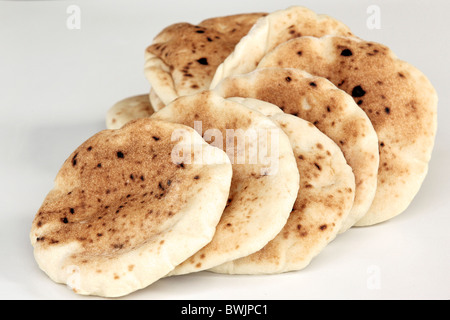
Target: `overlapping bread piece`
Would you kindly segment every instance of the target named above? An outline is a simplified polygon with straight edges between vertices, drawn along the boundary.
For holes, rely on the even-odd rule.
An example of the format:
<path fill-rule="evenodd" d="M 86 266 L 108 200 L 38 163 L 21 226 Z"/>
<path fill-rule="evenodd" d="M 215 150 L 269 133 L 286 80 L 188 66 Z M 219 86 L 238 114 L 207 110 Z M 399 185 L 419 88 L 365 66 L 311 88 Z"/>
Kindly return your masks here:
<path fill-rule="evenodd" d="M 303 37 L 286 42 L 275 49 L 262 60 L 259 67 L 283 67 L 298 68 L 315 75 L 325 77 L 350 95 L 371 120 L 379 139 L 380 159 L 377 191 L 372 205 L 365 216 L 355 224 L 359 226 L 371 225 L 391 219 L 404 211 L 418 192 L 427 172 L 436 134 L 437 120 L 437 94 L 431 83 L 422 72 L 410 64 L 401 60 L 387 47 L 381 44 L 358 39 L 335 36 L 327 36 L 322 38 Z"/>
<path fill-rule="evenodd" d="M 113 105 L 107 113 L 106 120 L 108 130 L 109 129 L 118 129 L 127 123 L 137 119 L 148 118 L 155 112 L 148 103 L 148 97 L 145 93 L 144 95 L 130 97 L 122 100 Z M 233 97 L 226 99 L 228 100 L 237 102 L 262 113 L 267 116 L 271 116 L 278 113 L 284 113 L 281 109 L 274 105 L 258 99 L 237 97 Z"/>
<path fill-rule="evenodd" d="M 280 10 L 273 12 L 258 20 L 246 36 L 241 39 L 231 54 L 218 66 L 210 87 L 212 90 L 223 79 L 229 76 L 247 73 L 255 69 L 258 64 L 265 54 L 278 45 L 284 42 L 294 38 L 305 36 L 321 37 L 327 35 L 353 36 L 351 30 L 343 23 L 327 15 L 322 14 L 318 14 L 304 7 L 298 6 L 293 6 L 284 10 Z"/>
<path fill-rule="evenodd" d="M 376 190 L 379 159 L 377 135 L 369 119 L 348 94 L 338 88 L 325 78 L 310 75 L 297 69 L 279 68 L 261 68 L 247 74 L 231 76 L 225 79 L 213 90 L 223 97 L 239 97 L 254 98 L 274 104 L 279 107 L 286 113 L 297 116 L 312 123 L 335 142 L 341 148 L 348 163 L 352 167 L 356 182 L 356 191 L 355 200 L 351 211 L 341 230 L 342 233 L 349 228 L 365 214 L 371 205 Z"/>
<path fill-rule="evenodd" d="M 278 124 L 289 137 L 296 158 L 301 180 L 298 196 L 293 209 L 285 226 L 279 234 L 262 249 L 255 253 L 237 260 L 231 261 L 211 269 L 212 272 L 235 274 L 272 274 L 303 269 L 336 237 L 352 207 L 355 193 L 355 182 L 352 170 L 348 165 L 341 150 L 335 143 L 312 124 L 300 118 L 281 112 L 269 117 Z M 265 106 L 262 111 L 267 111 Z"/>
<path fill-rule="evenodd" d="M 150 97 L 156 111 L 164 105 L 169 103 L 179 96 L 187 95 L 208 89 L 212 78 L 218 65 L 233 51 L 234 47 L 239 41 L 250 29 L 259 18 L 265 15 L 265 13 L 249 13 L 208 19 L 196 25 L 185 23 L 179 23 L 168 26 L 157 35 L 152 44 L 145 50 L 145 74 L 152 87 Z"/>
<path fill-rule="evenodd" d="M 147 286 L 164 276 L 176 266 L 205 245 L 212 239 L 215 229 L 227 202 L 232 175 L 231 163 L 224 152 L 205 143 L 201 136 L 191 128 L 178 124 L 151 119 L 142 119 L 131 122 L 118 130 L 104 130 L 93 136 L 76 149 L 63 165 L 56 178 L 54 189 L 50 191 L 33 222 L 30 237 L 36 260 L 43 271 L 56 282 L 68 284 L 78 294 L 111 297 L 122 296 Z M 171 153 L 177 145 L 191 151 L 185 153 L 186 160 L 194 156 L 202 159 L 201 163 L 174 162 Z M 172 133 L 177 131 L 177 139 L 172 139 Z"/>
<path fill-rule="evenodd" d="M 285 224 L 296 200 L 299 187 L 299 174 L 294 155 L 287 135 L 271 120 L 262 114 L 236 102 L 227 100 L 209 91 L 179 98 L 151 116 L 151 118 L 175 122 L 194 127 L 212 145 L 227 152 L 233 166 L 233 175 L 228 202 L 211 242 L 168 274 L 176 275 L 205 270 L 226 262 L 246 256 L 261 249 L 278 234 Z"/>
<path fill-rule="evenodd" d="M 150 93 L 150 101 L 156 111 L 179 96 L 191 94 L 215 87 L 220 80 L 229 75 L 243 73 L 253 69 L 264 55 L 270 49 L 287 40 L 301 36 L 311 36 L 320 37 L 328 34 L 349 36 L 353 35 L 349 28 L 338 20 L 323 14 L 319 15 L 306 8 L 298 6 L 293 6 L 287 9 L 276 11 L 272 13 L 247 13 L 208 19 L 196 25 L 181 23 L 170 25 L 160 32 L 145 52 L 145 74 L 152 87 Z"/>
<path fill-rule="evenodd" d="M 128 97 L 117 102 L 109 109 L 106 115 L 106 125 L 107 129 L 118 129 L 130 121 L 142 118 L 148 117 L 153 114 L 154 110 L 150 102 L 148 93 L 139 95 Z"/>

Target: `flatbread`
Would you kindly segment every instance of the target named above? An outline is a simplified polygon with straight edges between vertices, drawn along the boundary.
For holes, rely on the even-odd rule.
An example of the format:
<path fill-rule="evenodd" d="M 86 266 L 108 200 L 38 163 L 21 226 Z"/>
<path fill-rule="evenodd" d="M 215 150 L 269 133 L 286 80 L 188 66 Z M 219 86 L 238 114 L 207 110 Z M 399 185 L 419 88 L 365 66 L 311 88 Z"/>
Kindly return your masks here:
<path fill-rule="evenodd" d="M 249 256 L 214 267 L 210 271 L 221 273 L 236 274 L 271 274 L 304 269 L 336 236 L 352 208 L 355 192 L 355 179 L 351 168 L 347 163 L 340 148 L 329 138 L 319 130 L 311 123 L 295 116 L 283 113 L 279 113 L 271 117 L 283 130 L 289 136 L 301 178 L 300 187 L 295 205 L 283 230 L 261 250 Z"/>
<path fill-rule="evenodd" d="M 156 100 L 161 101 L 156 105 L 158 111 L 162 103 L 166 105 L 177 97 L 195 93 L 209 88 L 210 82 L 218 65 L 223 62 L 232 51 L 241 38 L 246 34 L 258 19 L 267 14 L 263 13 L 249 13 L 208 19 L 196 25 L 185 23 L 179 23 L 168 26 L 157 35 L 152 44 L 145 50 L 145 66 L 144 73 L 152 87 L 152 103 Z"/>
<path fill-rule="evenodd" d="M 155 112 L 149 100 L 149 94 L 140 94 L 142 95 L 137 95 L 126 98 L 115 103 L 108 111 L 106 115 L 106 125 L 107 129 L 118 129 L 127 123 L 133 120 L 148 117 Z"/>
<path fill-rule="evenodd" d="M 179 275 L 208 269 L 220 264 L 246 256 L 261 249 L 281 231 L 287 220 L 295 202 L 299 187 L 299 174 L 294 155 L 288 137 L 274 122 L 262 114 L 233 101 L 226 100 L 211 92 L 204 92 L 179 98 L 151 116 L 152 118 L 175 122 L 194 127 L 211 144 L 226 151 L 232 163 L 233 175 L 228 203 L 223 213 L 212 241 L 194 255 L 175 268 L 169 275 Z"/>
<path fill-rule="evenodd" d="M 419 190 L 428 170 L 428 165 L 434 144 L 437 125 L 437 103 L 438 99 L 435 89 L 423 73 L 409 63 L 399 60 L 389 48 L 381 44 L 352 38 L 328 36 L 320 39 L 305 37 L 286 42 L 268 55 L 260 63 L 261 68 L 272 66 L 300 68 L 314 75 L 325 77 L 353 97 L 355 101 L 368 115 L 379 138 L 380 154 L 380 164 L 378 174 L 378 186 L 374 201 L 367 213 L 356 225 L 361 226 L 373 225 L 390 219 L 405 211 Z"/>
<path fill-rule="evenodd" d="M 147 286 L 164 276 L 176 266 L 205 245 L 211 240 L 228 198 L 232 174 L 231 164 L 225 153 L 208 145 L 194 130 L 182 125 L 149 119 L 142 119 L 131 122 L 118 130 L 104 130 L 91 137 L 72 153 L 63 165 L 56 178 L 54 189 L 50 191 L 33 222 L 30 237 L 37 263 L 55 282 L 68 284 L 77 294 L 111 297 L 122 296 Z M 170 152 L 177 146 L 182 146 L 204 160 L 202 164 L 174 163 Z M 172 139 L 173 132 L 178 132 L 177 139 Z M 186 153 L 186 158 L 192 153 Z"/>
<path fill-rule="evenodd" d="M 217 86 L 220 81 L 225 78 L 232 75 L 244 74 L 253 71 L 265 54 L 278 45 L 284 42 L 294 38 L 305 36 L 321 37 L 327 35 L 354 36 L 350 29 L 343 23 L 327 15 L 317 14 L 309 9 L 299 6 L 292 6 L 284 10 L 279 10 L 271 13 L 257 21 L 248 34 L 239 41 L 234 50 L 217 68 L 210 87 L 212 89 Z"/>
<path fill-rule="evenodd" d="M 355 200 L 352 210 L 342 228 L 341 232 L 346 231 L 365 214 L 371 205 L 376 190 L 379 159 L 377 136 L 369 119 L 348 94 L 338 88 L 325 78 L 314 76 L 297 69 L 277 68 L 262 68 L 244 75 L 236 75 L 225 79 L 213 90 L 223 97 L 242 97 L 259 99 L 277 105 L 286 113 L 295 115 L 312 123 L 339 145 L 347 161 L 352 168 L 356 179 L 356 191 Z"/>

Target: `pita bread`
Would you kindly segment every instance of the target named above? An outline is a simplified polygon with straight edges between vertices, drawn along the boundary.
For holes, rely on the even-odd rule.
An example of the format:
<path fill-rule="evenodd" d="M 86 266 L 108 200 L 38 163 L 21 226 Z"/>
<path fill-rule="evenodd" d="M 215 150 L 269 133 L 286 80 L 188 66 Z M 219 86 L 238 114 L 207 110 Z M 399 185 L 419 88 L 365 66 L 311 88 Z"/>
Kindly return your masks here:
<path fill-rule="evenodd" d="M 223 79 L 231 75 L 244 74 L 254 70 L 264 55 L 281 43 L 297 37 L 306 36 L 321 37 L 325 35 L 332 35 L 353 36 L 351 30 L 341 22 L 327 15 L 318 14 L 304 7 L 298 6 L 293 6 L 287 9 L 275 11 L 257 21 L 248 34 L 239 41 L 234 50 L 217 68 L 210 87 L 212 90 Z"/>
<path fill-rule="evenodd" d="M 118 130 L 104 130 L 84 142 L 64 163 L 56 178 L 54 190 L 50 191 L 33 222 L 30 237 L 37 263 L 55 282 L 68 284 L 76 293 L 109 297 L 121 296 L 145 287 L 163 277 L 177 265 L 196 252 L 210 241 L 227 201 L 232 175 L 231 163 L 225 153 L 208 145 L 194 130 L 183 125 L 148 119 L 142 119 L 131 122 Z M 174 147 L 180 145 L 195 151 L 195 156 L 203 157 L 203 164 L 173 163 L 171 153 Z M 172 140 L 173 131 L 179 132 L 178 139 Z"/>
<path fill-rule="evenodd" d="M 175 122 L 190 126 L 194 126 L 206 141 L 219 148 L 226 150 L 233 166 L 233 175 L 228 203 L 211 242 L 172 271 L 169 275 L 179 275 L 208 269 L 220 264 L 246 256 L 261 249 L 280 232 L 287 220 L 295 202 L 299 187 L 299 174 L 294 155 L 288 137 L 275 123 L 262 114 L 235 102 L 224 99 L 209 91 L 188 96 L 180 97 L 153 115 L 152 118 Z M 265 155 L 269 155 L 270 159 L 263 159 Z M 251 156 L 258 153 L 257 159 Z M 246 158 L 239 158 L 244 154 Z"/>
<path fill-rule="evenodd" d="M 335 143 L 312 124 L 300 118 L 284 113 L 279 113 L 271 117 L 283 130 L 289 137 L 293 148 L 301 178 L 300 187 L 295 205 L 283 230 L 261 250 L 249 256 L 214 267 L 210 271 L 222 273 L 237 274 L 271 274 L 303 269 L 316 256 L 335 238 L 351 210 L 354 198 L 355 182 L 352 170 L 348 165 L 341 150 Z"/>
<path fill-rule="evenodd" d="M 348 163 L 352 167 L 356 181 L 356 193 L 353 207 L 346 221 L 343 225 L 341 232 L 346 231 L 367 212 L 372 202 L 376 189 L 379 158 L 377 136 L 369 119 L 348 94 L 337 88 L 325 78 L 312 76 L 297 69 L 277 68 L 262 68 L 244 75 L 236 75 L 225 79 L 213 90 L 223 97 L 248 97 L 262 100 L 277 105 L 286 113 L 295 115 L 314 124 L 324 133 L 340 146 Z"/>
<path fill-rule="evenodd" d="M 391 219 L 404 211 L 418 192 L 427 172 L 437 128 L 437 94 L 431 83 L 422 72 L 406 62 L 399 60 L 389 48 L 381 44 L 352 38 L 330 36 L 319 39 L 306 37 L 293 40 L 281 45 L 262 60 L 260 67 L 277 66 L 299 68 L 315 75 L 325 77 L 353 97 L 355 101 L 368 115 L 379 138 L 380 152 L 380 164 L 378 174 L 378 188 L 372 205 L 367 214 L 355 225 L 360 226 L 372 225 Z"/>
<path fill-rule="evenodd" d="M 165 105 L 172 101 L 179 96 L 192 94 L 209 88 L 210 82 L 218 65 L 231 53 L 234 47 L 260 17 L 267 15 L 264 13 L 249 13 L 208 19 L 196 25 L 185 23 L 179 23 L 168 26 L 157 35 L 152 44 L 145 50 L 145 74 L 152 87 L 152 103 L 157 99 Z"/>
<path fill-rule="evenodd" d="M 106 117 L 106 125 L 107 129 L 118 129 L 127 123 L 133 120 L 142 118 L 149 117 L 154 111 L 150 102 L 148 94 L 138 95 L 129 97 L 117 102 L 108 110 Z"/>

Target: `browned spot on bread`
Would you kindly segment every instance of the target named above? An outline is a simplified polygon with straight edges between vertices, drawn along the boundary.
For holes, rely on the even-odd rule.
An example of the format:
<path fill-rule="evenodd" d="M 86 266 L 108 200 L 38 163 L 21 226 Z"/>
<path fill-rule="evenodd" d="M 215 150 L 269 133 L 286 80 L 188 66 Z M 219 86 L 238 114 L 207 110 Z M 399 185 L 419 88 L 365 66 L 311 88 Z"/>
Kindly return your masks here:
<path fill-rule="evenodd" d="M 72 165 L 75 167 L 77 164 L 77 159 L 78 153 L 77 153 L 73 156 L 72 161 Z"/>

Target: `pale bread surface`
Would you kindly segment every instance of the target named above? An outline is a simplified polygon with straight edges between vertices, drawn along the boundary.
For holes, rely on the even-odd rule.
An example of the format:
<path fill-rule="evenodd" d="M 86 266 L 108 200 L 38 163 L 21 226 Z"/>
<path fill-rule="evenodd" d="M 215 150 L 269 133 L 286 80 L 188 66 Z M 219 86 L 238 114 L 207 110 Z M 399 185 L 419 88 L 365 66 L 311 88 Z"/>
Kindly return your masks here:
<path fill-rule="evenodd" d="M 341 232 L 346 231 L 367 212 L 370 207 L 376 191 L 379 161 L 378 140 L 374 129 L 368 117 L 357 105 L 350 96 L 335 86 L 325 78 L 314 76 L 297 69 L 281 68 L 259 68 L 247 74 L 231 76 L 223 80 L 213 91 L 224 97 L 239 97 L 254 98 L 272 103 L 279 107 L 286 113 L 295 115 L 312 123 L 339 145 L 347 161 L 352 168 L 356 179 L 356 192 L 354 205 L 346 221 L 343 225 Z"/>
<path fill-rule="evenodd" d="M 316 13 L 311 10 L 301 6 L 292 6 L 286 9 L 273 12 L 258 20 L 246 36 L 241 39 L 231 54 L 218 66 L 211 83 L 210 88 L 213 89 L 223 79 L 232 75 L 244 74 L 254 70 L 265 54 L 278 45 L 284 42 L 294 38 L 305 36 L 321 37 L 325 35 L 336 35 L 353 36 L 352 32 L 346 25 L 330 16 Z"/>
<path fill-rule="evenodd" d="M 270 117 L 280 113 L 283 114 L 284 112 L 277 106 L 271 103 L 261 100 L 252 98 L 234 97 L 230 97 L 226 100 L 234 101 L 244 105 L 265 115 Z"/>
<path fill-rule="evenodd" d="M 288 137 L 272 120 L 260 113 L 233 101 L 226 100 L 211 92 L 205 92 L 179 98 L 154 114 L 152 118 L 175 122 L 190 126 L 201 123 L 204 140 L 224 149 L 230 157 L 233 169 L 233 177 L 231 185 L 229 199 L 212 241 L 194 255 L 175 268 L 169 275 L 179 275 L 208 269 L 220 264 L 246 256 L 261 249 L 280 232 L 287 220 L 297 197 L 300 177 L 293 152 Z M 274 158 L 267 162 L 260 158 L 255 161 L 250 160 L 251 151 L 256 146 L 259 154 L 263 153 L 265 145 L 270 145 Z M 229 144 L 235 140 L 226 132 L 233 129 L 238 139 L 245 138 L 245 134 L 253 132 L 268 132 L 267 140 L 263 135 L 254 140 L 250 134 L 245 144 Z M 244 162 L 239 162 L 236 156 L 244 152 L 246 156 Z M 208 137 L 214 129 L 216 134 Z M 228 154 L 229 148 L 233 153 Z"/>
<path fill-rule="evenodd" d="M 114 126 L 118 123 L 122 126 L 130 121 L 141 118 L 150 117 L 154 113 L 153 111 L 147 112 L 141 112 L 142 110 L 138 108 L 130 108 L 127 102 L 123 104 L 120 101 L 120 107 L 117 107 L 117 109 L 113 108 L 107 116 L 107 123 L 111 124 L 108 126 L 113 126 L 111 119 L 115 118 Z M 262 113 L 267 116 L 271 116 L 280 113 L 284 113 L 279 107 L 267 102 L 261 100 L 250 98 L 235 97 L 231 97 L 226 100 L 237 102 L 244 105 L 250 108 Z M 126 108 L 126 112 L 115 112 L 117 111 L 121 111 Z M 129 99 L 134 103 L 134 98 Z M 128 101 L 125 98 L 124 102 Z"/>
<path fill-rule="evenodd" d="M 350 95 L 371 120 L 379 139 L 380 159 L 377 191 L 372 205 L 365 216 L 356 223 L 357 226 L 373 225 L 390 219 L 405 211 L 417 193 L 427 173 L 437 129 L 437 93 L 430 82 L 423 73 L 410 64 L 399 59 L 389 48 L 384 45 L 359 39 L 334 36 L 327 36 L 319 39 L 307 37 L 295 39 L 279 46 L 262 60 L 259 67 L 288 67 L 301 69 L 315 75 L 325 77 Z"/>
<path fill-rule="evenodd" d="M 131 122 L 118 130 L 104 130 L 93 136 L 76 149 L 63 165 L 55 180 L 55 188 L 51 190 L 33 221 L 30 237 L 37 263 L 55 282 L 68 284 L 77 294 L 111 297 L 122 296 L 143 288 L 163 277 L 177 265 L 208 243 L 212 238 L 228 198 L 232 175 L 231 163 L 225 153 L 220 151 L 212 153 L 212 148 L 191 128 L 177 124 L 151 119 L 142 119 Z M 175 145 L 182 145 L 203 157 L 203 164 L 174 163 L 170 154 Z M 175 129 L 183 133 L 176 142 L 171 139 Z"/>
<path fill-rule="evenodd" d="M 348 165 L 341 150 L 335 143 L 312 124 L 300 118 L 284 113 L 278 113 L 271 117 L 282 129 L 289 136 L 301 178 L 300 187 L 295 205 L 283 230 L 261 250 L 249 256 L 214 267 L 210 271 L 221 273 L 236 274 L 273 274 L 304 269 L 337 235 L 352 208 L 355 192 L 355 182 L 352 170 Z M 263 109 L 268 109 L 264 105 Z"/>
<path fill-rule="evenodd" d="M 106 118 L 106 129 L 118 129 L 130 121 L 142 118 L 148 117 L 155 112 L 150 101 L 148 94 L 142 94 L 125 98 L 117 102 L 107 111 Z"/>
<path fill-rule="evenodd" d="M 213 76 L 217 67 L 232 51 L 241 38 L 246 34 L 258 19 L 267 14 L 263 13 L 248 13 L 208 19 L 196 25 L 188 23 L 179 23 L 168 26 L 159 33 L 145 52 L 145 75 L 152 87 L 152 102 L 159 100 L 155 106 L 159 109 L 162 104 L 166 105 L 177 97 L 195 93 L 209 88 Z"/>
<path fill-rule="evenodd" d="M 156 93 L 154 89 L 152 87 L 149 94 L 149 99 L 154 111 L 157 111 L 163 108 L 165 105 Z"/>

